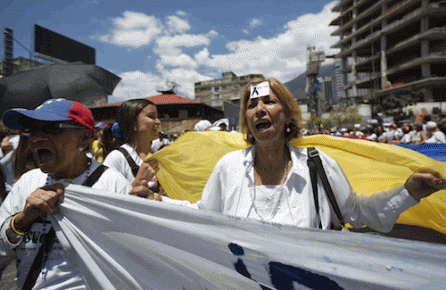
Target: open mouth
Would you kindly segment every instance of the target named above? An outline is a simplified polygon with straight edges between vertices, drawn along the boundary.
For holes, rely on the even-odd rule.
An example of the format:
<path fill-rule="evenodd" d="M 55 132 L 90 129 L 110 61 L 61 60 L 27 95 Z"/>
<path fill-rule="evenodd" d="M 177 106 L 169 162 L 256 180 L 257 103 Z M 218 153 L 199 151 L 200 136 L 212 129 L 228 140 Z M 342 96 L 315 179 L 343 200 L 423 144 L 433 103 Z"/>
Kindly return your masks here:
<path fill-rule="evenodd" d="M 39 149 L 35 149 L 35 153 L 40 164 L 44 164 L 47 163 L 52 160 L 54 156 L 53 152 L 47 149 L 41 148 Z"/>
<path fill-rule="evenodd" d="M 263 133 L 267 131 L 271 126 L 271 123 L 267 121 L 263 121 L 261 122 L 257 124 L 256 123 L 256 128 L 259 133 Z"/>

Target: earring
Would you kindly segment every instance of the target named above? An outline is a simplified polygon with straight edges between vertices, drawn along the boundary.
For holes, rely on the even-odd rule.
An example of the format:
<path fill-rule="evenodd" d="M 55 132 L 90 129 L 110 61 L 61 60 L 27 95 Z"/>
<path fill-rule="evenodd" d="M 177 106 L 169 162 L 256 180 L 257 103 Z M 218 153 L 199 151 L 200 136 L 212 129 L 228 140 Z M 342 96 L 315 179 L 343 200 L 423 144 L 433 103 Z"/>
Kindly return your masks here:
<path fill-rule="evenodd" d="M 135 133 L 137 130 L 136 126 L 134 129 Z"/>
<path fill-rule="evenodd" d="M 291 129 L 289 124 L 287 125 L 286 126 L 286 132 L 289 133 L 291 132 Z"/>

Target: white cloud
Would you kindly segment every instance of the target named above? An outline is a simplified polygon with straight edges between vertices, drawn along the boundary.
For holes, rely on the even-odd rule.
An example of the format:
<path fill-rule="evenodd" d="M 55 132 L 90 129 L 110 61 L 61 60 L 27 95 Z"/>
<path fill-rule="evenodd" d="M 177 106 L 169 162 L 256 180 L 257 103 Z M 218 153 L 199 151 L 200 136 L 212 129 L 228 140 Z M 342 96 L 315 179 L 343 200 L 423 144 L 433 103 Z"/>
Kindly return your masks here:
<path fill-rule="evenodd" d="M 143 98 L 159 94 L 157 91 L 157 87 L 164 87 L 165 81 L 174 81 L 180 85 L 175 89 L 180 95 L 191 98 L 194 98 L 194 83 L 200 80 L 210 80 L 210 77 L 200 74 L 195 70 L 192 69 L 177 68 L 169 70 L 163 69 L 162 73 L 158 75 L 151 73 L 146 73 L 139 71 L 133 71 L 120 74 L 121 80 L 119 84 L 114 91 L 113 95 L 114 99 L 126 99 Z"/>
<path fill-rule="evenodd" d="M 270 37 L 259 36 L 254 39 L 233 41 L 226 43 L 226 52 L 218 54 L 213 53 L 211 43 L 220 34 L 214 29 L 205 34 L 191 34 L 185 33 L 193 29 L 185 19 L 186 13 L 178 10 L 175 15 L 167 16 L 164 25 L 155 17 L 133 12 L 124 12 L 124 17 L 116 19 L 113 32 L 108 35 L 101 36 L 100 40 L 122 45 L 131 46 L 150 44 L 153 52 L 150 57 L 154 67 L 152 72 L 133 71 L 121 74 L 122 81 L 114 92 L 114 96 L 126 98 L 132 98 L 157 94 L 156 87 L 162 85 L 168 80 L 177 82 L 180 86 L 176 90 L 184 96 L 194 98 L 194 82 L 206 80 L 221 76 L 222 72 L 232 71 L 238 75 L 256 74 L 260 73 L 267 77 L 274 77 L 283 82 L 288 81 L 305 71 L 307 47 L 309 45 L 323 48 L 328 55 L 336 52 L 329 48 L 338 40 L 329 34 L 336 28 L 328 25 L 338 14 L 330 11 L 335 3 L 326 4 L 320 13 L 303 15 L 283 25 L 283 30 L 279 33 Z M 138 38 L 136 33 L 144 34 L 149 27 L 155 27 L 156 33 L 152 35 Z M 249 27 L 254 28 L 264 24 L 258 19 L 252 19 Z M 130 16 L 139 17 L 140 21 L 132 21 Z M 127 41 L 131 39 L 133 45 Z"/>
<path fill-rule="evenodd" d="M 214 37 L 218 36 L 218 34 L 215 30 L 211 30 L 205 35 L 210 38 L 214 38 Z"/>
<path fill-rule="evenodd" d="M 244 29 L 241 31 L 247 35 L 249 34 L 249 31 L 246 29 Z"/>
<path fill-rule="evenodd" d="M 258 19 L 252 19 L 250 23 L 250 27 L 253 28 L 260 26 L 262 23 L 262 21 Z"/>
<path fill-rule="evenodd" d="M 303 15 L 294 20 L 289 22 L 284 25 L 284 31 L 270 38 L 264 38 L 260 36 L 253 40 L 242 40 L 229 42 L 226 46 L 229 52 L 225 54 L 214 54 L 210 53 L 206 60 L 204 54 L 200 54 L 199 62 L 216 69 L 221 72 L 226 71 L 232 71 L 238 75 L 244 75 L 252 73 L 260 73 L 267 77 L 274 77 L 284 82 L 288 81 L 306 70 L 306 60 L 307 46 L 309 45 L 324 49 L 327 55 L 336 52 L 329 47 L 336 42 L 336 38 L 329 36 L 335 28 L 328 25 L 338 14 L 331 12 L 334 2 L 326 5 L 320 13 Z"/>
<path fill-rule="evenodd" d="M 132 71 L 120 74 L 121 80 L 120 82 L 113 92 L 113 96 L 115 97 L 127 99 L 144 98 L 150 96 L 157 95 L 156 87 L 162 84 L 164 81 L 162 77 L 151 73 L 146 73 L 139 71 Z"/>
<path fill-rule="evenodd" d="M 209 45 L 210 43 L 210 39 L 208 36 L 200 34 L 201 35 L 181 34 L 183 35 L 167 36 L 163 36 L 157 39 L 157 43 L 160 48 L 169 47 L 193 47 L 198 46 Z"/>
<path fill-rule="evenodd" d="M 210 80 L 211 78 L 203 75 L 199 73 L 195 70 L 182 68 L 177 68 L 164 72 L 163 76 L 167 80 L 173 80 L 181 85 L 176 89 L 180 95 L 187 96 L 193 98 L 194 96 L 194 83 L 200 80 Z"/>
<path fill-rule="evenodd" d="M 197 67 L 197 64 L 189 55 L 185 54 L 182 54 L 178 55 L 160 55 L 160 61 L 163 66 L 163 68 L 166 66 L 180 67 L 195 68 Z"/>
<path fill-rule="evenodd" d="M 124 11 L 123 17 L 114 19 L 114 30 L 108 34 L 99 36 L 98 39 L 101 41 L 123 46 L 135 47 L 137 48 L 151 43 L 162 31 L 162 26 L 160 21 L 153 16 L 148 16 L 144 14 L 130 11 Z"/>
<path fill-rule="evenodd" d="M 167 26 L 169 27 L 169 31 L 172 33 L 183 33 L 191 29 L 191 27 L 187 21 L 178 17 L 179 16 L 168 16 L 167 19 Z"/>
<path fill-rule="evenodd" d="M 204 49 L 197 53 L 194 57 L 195 61 L 199 64 L 204 65 L 206 64 L 210 54 L 208 49 L 206 48 L 204 48 Z"/>
<path fill-rule="evenodd" d="M 154 48 L 154 52 L 159 56 L 158 64 L 158 68 L 163 68 L 167 66 L 179 67 L 188 68 L 197 68 L 198 64 L 194 61 L 192 57 L 182 52 L 182 47 L 190 48 L 192 47 L 207 46 L 210 44 L 211 38 L 207 36 L 209 35 L 212 37 L 218 34 L 214 31 L 211 31 L 205 35 L 194 35 L 186 34 L 171 36 L 164 36 L 157 39 L 157 47 Z M 200 61 L 203 57 L 199 58 Z"/>

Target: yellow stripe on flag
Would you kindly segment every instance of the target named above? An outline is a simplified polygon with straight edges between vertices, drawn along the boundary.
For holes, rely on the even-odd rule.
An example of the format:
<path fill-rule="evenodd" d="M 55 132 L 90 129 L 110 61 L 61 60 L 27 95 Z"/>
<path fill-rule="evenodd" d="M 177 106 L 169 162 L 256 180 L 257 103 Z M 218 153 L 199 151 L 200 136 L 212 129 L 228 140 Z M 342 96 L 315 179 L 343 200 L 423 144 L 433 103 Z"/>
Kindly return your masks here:
<path fill-rule="evenodd" d="M 437 161 L 415 151 L 397 146 L 367 141 L 321 135 L 300 138 L 290 142 L 293 146 L 302 147 L 315 147 L 329 155 L 337 161 L 345 173 L 356 192 L 367 194 L 389 189 L 403 183 L 414 172 L 424 170 L 433 170 L 439 172 L 444 179 L 446 175 L 446 163 Z M 210 132 L 189 132 L 184 134 L 173 143 L 153 155 L 147 156 L 146 160 L 150 158 L 156 158 L 159 162 L 159 170 L 157 177 L 169 197 L 194 202 L 200 200 L 202 191 L 218 160 L 227 153 L 248 147 L 241 134 L 214 131 Z M 404 212 L 398 221 L 400 223 L 428 227 L 446 234 L 446 191 L 443 190 L 424 199 L 417 205 Z"/>

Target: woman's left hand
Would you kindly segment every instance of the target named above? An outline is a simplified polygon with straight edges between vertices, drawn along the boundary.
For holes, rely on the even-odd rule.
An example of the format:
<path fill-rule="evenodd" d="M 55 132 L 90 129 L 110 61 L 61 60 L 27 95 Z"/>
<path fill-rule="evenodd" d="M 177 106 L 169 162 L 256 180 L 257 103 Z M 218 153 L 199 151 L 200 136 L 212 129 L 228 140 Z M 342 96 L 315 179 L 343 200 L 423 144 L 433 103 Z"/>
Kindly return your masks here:
<path fill-rule="evenodd" d="M 140 166 L 134 181 L 131 185 L 139 185 L 143 184 L 147 185 L 147 182 L 153 179 L 159 169 L 158 166 L 158 161 L 154 158 L 149 160 L 146 162 L 145 160 Z M 145 158 L 145 154 L 141 153 L 140 156 L 143 161 Z"/>
<path fill-rule="evenodd" d="M 445 180 L 441 177 L 439 173 L 435 172 L 417 172 L 412 175 L 406 180 L 405 187 L 412 196 L 418 201 L 422 198 L 426 197 L 437 191 L 441 190 L 446 188 L 446 184 Z"/>

